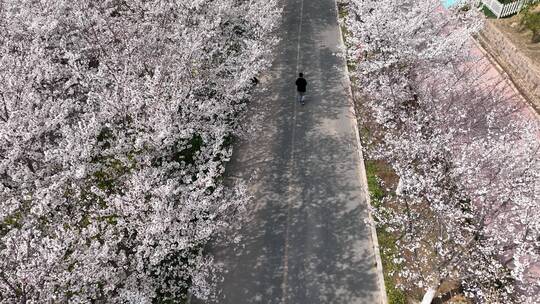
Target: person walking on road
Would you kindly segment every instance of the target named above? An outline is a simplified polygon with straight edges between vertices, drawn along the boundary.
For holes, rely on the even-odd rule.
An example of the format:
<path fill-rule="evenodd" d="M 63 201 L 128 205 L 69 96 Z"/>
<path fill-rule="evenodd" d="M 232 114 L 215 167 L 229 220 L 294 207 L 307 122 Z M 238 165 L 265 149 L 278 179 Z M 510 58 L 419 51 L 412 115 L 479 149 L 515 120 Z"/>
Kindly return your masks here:
<path fill-rule="evenodd" d="M 307 83 L 306 79 L 303 77 L 303 73 L 299 73 L 299 76 L 296 81 L 297 90 L 298 92 L 297 99 L 303 106 L 305 102 L 305 95 L 306 91 Z"/>

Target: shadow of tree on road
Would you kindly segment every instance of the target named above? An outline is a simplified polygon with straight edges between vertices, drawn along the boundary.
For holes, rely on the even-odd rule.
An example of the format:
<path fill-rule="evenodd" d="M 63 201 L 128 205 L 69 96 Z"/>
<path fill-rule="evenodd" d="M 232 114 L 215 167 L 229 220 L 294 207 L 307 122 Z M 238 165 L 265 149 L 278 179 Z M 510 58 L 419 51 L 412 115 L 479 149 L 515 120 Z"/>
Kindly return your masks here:
<path fill-rule="evenodd" d="M 346 79 L 343 73 L 344 59 L 337 55 L 339 38 L 334 0 L 304 1 L 304 16 L 301 40 L 301 61 L 298 68 L 306 74 L 309 83 L 306 106 L 294 105 L 295 93 L 297 36 L 299 1 L 288 1 L 284 14 L 284 36 L 279 46 L 280 52 L 273 67 L 271 79 L 252 111 L 262 115 L 260 121 L 264 124 L 252 138 L 237 145 L 236 153 L 230 167 L 232 176 L 246 180 L 250 179 L 249 188 L 254 198 L 249 217 L 242 230 L 243 240 L 236 246 L 211 248 L 218 260 L 223 261 L 226 272 L 220 287 L 222 292 L 215 303 L 310 303 L 375 303 L 378 289 L 369 228 L 364 222 L 367 206 L 358 173 L 359 160 Z M 286 258 L 288 269 L 284 268 Z"/>

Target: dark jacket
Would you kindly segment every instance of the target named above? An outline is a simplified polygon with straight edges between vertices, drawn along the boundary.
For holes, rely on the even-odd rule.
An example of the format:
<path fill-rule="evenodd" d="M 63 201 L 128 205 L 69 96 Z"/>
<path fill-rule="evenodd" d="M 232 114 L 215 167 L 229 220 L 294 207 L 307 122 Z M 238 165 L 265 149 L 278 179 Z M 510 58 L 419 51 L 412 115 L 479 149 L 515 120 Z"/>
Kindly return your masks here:
<path fill-rule="evenodd" d="M 297 91 L 298 90 L 300 92 L 306 92 L 307 82 L 304 78 L 300 77 L 296 80 Z"/>

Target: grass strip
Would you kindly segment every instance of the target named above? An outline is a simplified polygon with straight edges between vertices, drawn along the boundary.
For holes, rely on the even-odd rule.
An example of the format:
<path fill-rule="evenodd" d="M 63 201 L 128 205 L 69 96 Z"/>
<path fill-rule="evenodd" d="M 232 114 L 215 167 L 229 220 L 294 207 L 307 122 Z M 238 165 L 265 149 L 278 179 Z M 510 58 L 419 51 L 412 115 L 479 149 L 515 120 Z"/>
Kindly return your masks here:
<path fill-rule="evenodd" d="M 400 266 L 394 262 L 394 258 L 399 255 L 398 249 L 396 245 L 396 240 L 395 236 L 385 230 L 383 226 L 376 229 L 379 244 L 385 285 L 388 301 L 389 304 L 407 304 L 407 297 L 403 291 L 396 287 L 397 283 L 393 274 L 397 272 Z M 370 194 L 371 204 L 376 208 L 382 205 L 382 201 L 387 194 L 381 185 L 379 177 L 385 174 L 388 169 L 374 161 L 365 160 L 368 189 Z"/>

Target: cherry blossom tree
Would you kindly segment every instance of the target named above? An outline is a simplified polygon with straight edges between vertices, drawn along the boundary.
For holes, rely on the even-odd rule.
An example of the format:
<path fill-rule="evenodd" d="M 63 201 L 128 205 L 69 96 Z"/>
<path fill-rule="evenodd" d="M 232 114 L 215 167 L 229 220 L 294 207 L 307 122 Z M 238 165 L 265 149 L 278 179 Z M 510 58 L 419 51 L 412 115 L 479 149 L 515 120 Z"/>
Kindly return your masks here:
<path fill-rule="evenodd" d="M 391 1 L 351 0 L 348 4 L 349 15 L 346 21 L 350 34 L 347 40 L 350 60 L 356 69 L 356 82 L 375 121 L 380 127 L 377 135 L 382 141 L 370 154 L 390 162 L 400 180 L 392 207 L 381 207 L 376 213 L 379 223 L 399 235 L 398 244 L 402 256 L 395 261 L 402 264 L 400 275 L 404 281 L 403 288 L 421 288 L 427 291 L 422 303 L 430 303 L 444 280 L 458 282 L 467 295 L 483 303 L 532 303 L 532 296 L 539 283 L 538 278 L 527 278 L 529 267 L 538 260 L 538 195 L 540 187 L 539 128 L 538 121 L 522 115 L 520 102 L 498 82 L 486 76 L 487 68 L 475 53 L 470 36 L 482 26 L 472 2 L 463 1 L 449 11 L 444 10 L 438 0 L 397 2 Z"/>
<path fill-rule="evenodd" d="M 280 14 L 274 1 L 159 1 L 121 0 L 93 1 L 42 0 L 38 1 L 0 1 L 0 208 L 0 302 L 79 302 L 100 301 L 149 303 L 155 301 L 182 301 L 189 291 L 203 298 L 210 296 L 217 267 L 203 249 L 208 240 L 232 241 L 228 235 L 249 199 L 241 184 L 226 188 L 222 182 L 225 165 L 232 153 L 230 140 L 241 129 L 241 119 L 250 97 L 251 78 L 268 66 L 271 49 L 275 42 L 275 29 Z"/>

